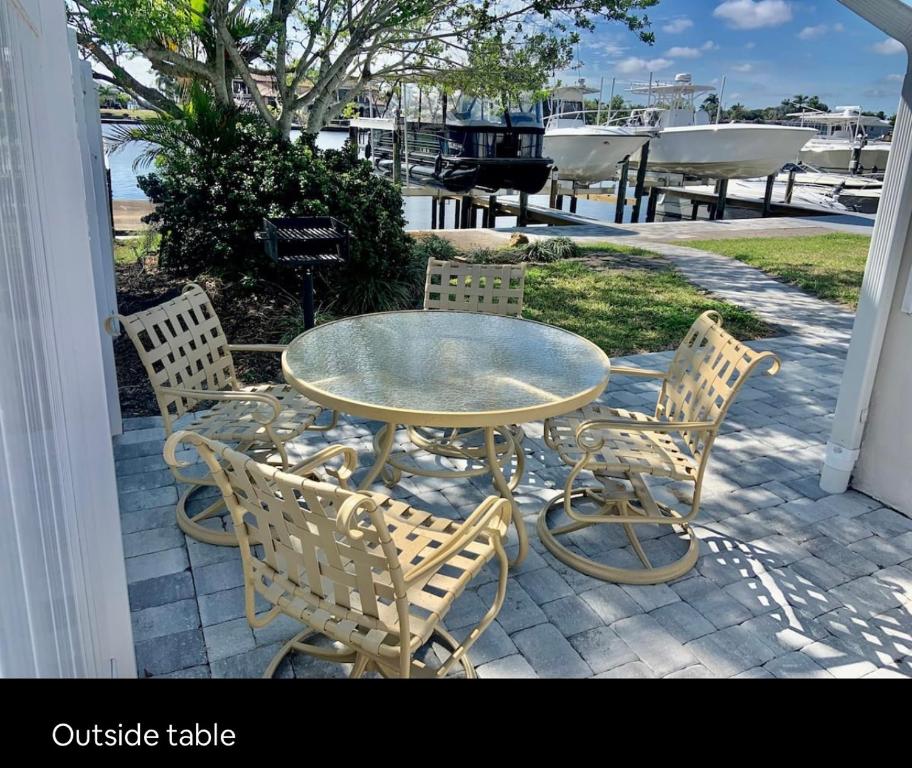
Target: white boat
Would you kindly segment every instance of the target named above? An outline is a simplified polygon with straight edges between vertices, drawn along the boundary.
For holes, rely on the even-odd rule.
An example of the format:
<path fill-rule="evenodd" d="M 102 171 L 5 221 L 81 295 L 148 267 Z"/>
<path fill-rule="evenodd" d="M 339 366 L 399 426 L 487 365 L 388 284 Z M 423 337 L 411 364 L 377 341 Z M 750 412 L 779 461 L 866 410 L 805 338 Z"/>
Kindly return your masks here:
<path fill-rule="evenodd" d="M 883 135 L 892 131 L 891 123 L 875 116 L 863 115 L 860 106 L 839 106 L 830 112 L 808 110 L 789 114 L 788 117 L 796 119 L 804 126 L 813 126 L 819 134 L 804 146 L 799 156 L 800 161 L 820 170 L 876 173 L 885 170 L 892 144 L 874 136 L 878 134 Z M 856 152 L 860 149 L 860 164 L 854 168 Z"/>
<path fill-rule="evenodd" d="M 649 133 L 630 128 L 618 126 L 587 124 L 586 115 L 593 110 L 585 110 L 584 97 L 598 91 L 580 85 L 555 88 L 551 92 L 548 102 L 548 115 L 546 119 L 543 154 L 552 159 L 558 172 L 559 178 L 587 184 L 613 178 L 617 172 L 617 165 L 638 151 L 650 137 Z"/>
<path fill-rule="evenodd" d="M 740 179 L 771 175 L 778 172 L 786 163 L 795 161 L 801 148 L 816 135 L 813 129 L 799 127 L 740 123 L 712 124 L 708 112 L 695 106 L 695 97 L 715 92 L 714 86 L 693 84 L 689 74 L 678 74 L 672 83 L 636 84 L 629 90 L 633 93 L 648 96 L 648 106 L 634 111 L 626 121 L 626 126 L 642 130 L 659 130 L 659 136 L 650 142 L 648 164 L 649 170 L 708 178 Z M 638 155 L 630 160 L 636 165 Z"/>

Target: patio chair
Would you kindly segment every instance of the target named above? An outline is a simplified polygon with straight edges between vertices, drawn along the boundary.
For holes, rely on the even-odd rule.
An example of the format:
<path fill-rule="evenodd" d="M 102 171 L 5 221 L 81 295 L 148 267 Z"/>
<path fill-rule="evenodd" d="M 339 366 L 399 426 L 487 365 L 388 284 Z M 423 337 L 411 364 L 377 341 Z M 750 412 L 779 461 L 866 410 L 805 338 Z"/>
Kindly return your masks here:
<path fill-rule="evenodd" d="M 423 309 L 430 310 L 466 311 L 521 318 L 523 305 L 526 264 L 473 264 L 457 261 L 428 259 Z M 424 428 L 409 427 L 407 431 L 412 442 L 424 451 L 446 457 L 471 461 L 483 460 L 485 448 L 481 443 L 481 430 L 467 430 L 454 429 L 446 432 Z M 514 487 L 521 477 L 524 458 L 521 446 L 525 434 L 519 425 L 509 426 L 514 445 L 505 439 L 497 440 L 496 447 L 500 463 L 509 462 L 515 453 L 519 465 L 510 482 Z M 484 471 L 468 470 L 467 474 L 480 474 Z M 393 480 L 399 475 L 394 472 Z"/>
<path fill-rule="evenodd" d="M 427 267 L 424 300 L 424 310 L 457 310 L 518 317 L 522 314 L 525 273 L 525 264 L 472 264 L 456 261 L 429 259 Z"/>
<path fill-rule="evenodd" d="M 758 353 L 723 330 L 718 312 L 704 312 L 689 330 L 666 372 L 613 366 L 611 374 L 660 379 L 662 384 L 653 416 L 594 403 L 565 416 L 545 421 L 545 443 L 559 454 L 564 463 L 572 467 L 563 492 L 543 508 L 538 519 L 538 531 L 545 546 L 561 561 L 588 575 L 605 580 L 633 584 L 655 584 L 679 578 L 693 567 L 699 555 L 699 544 L 691 525 L 699 510 L 702 485 L 714 441 L 734 399 L 751 373 L 765 365 L 770 376 L 779 371 L 780 361 L 772 352 Z M 596 525 L 621 525 L 641 566 L 629 568 L 602 564 L 572 550 L 557 538 Z M 639 526 L 667 526 L 666 530 L 680 529 L 688 547 L 677 561 L 653 565 L 635 529 Z M 694 485 L 689 511 L 684 514 L 656 500 L 645 478 L 652 476 Z M 590 472 L 599 485 L 574 487 L 582 472 Z M 548 516 L 560 508 L 567 519 L 552 527 Z M 589 540 L 590 551 L 599 549 L 598 542 Z M 588 502 L 587 511 L 581 508 L 583 499 Z"/>
<path fill-rule="evenodd" d="M 208 409 L 193 414 L 193 421 L 182 426 L 207 437 L 236 444 L 238 449 L 266 459 L 276 456 L 284 469 L 290 466 L 286 444 L 308 429 L 324 431 L 335 426 L 337 415 L 334 411 L 329 424 L 317 427 L 315 423 L 323 409 L 285 384 L 266 384 L 242 386 L 237 379 L 232 353 L 247 352 L 280 354 L 286 347 L 272 344 L 229 345 L 219 320 L 206 293 L 199 285 L 191 283 L 174 299 L 128 316 L 118 315 L 117 319 L 132 341 L 149 377 L 167 434 L 172 434 L 179 420 L 202 403 L 212 404 Z M 189 486 L 179 499 L 176 510 L 177 522 L 184 532 L 205 543 L 230 546 L 237 544 L 233 533 L 208 527 L 213 517 L 224 513 L 224 504 L 219 500 L 193 515 L 188 512 L 188 502 L 195 493 L 215 484 L 211 477 L 190 475 L 174 470 L 176 480 Z M 106 329 L 113 334 L 113 317 L 106 321 Z"/>
<path fill-rule="evenodd" d="M 373 670 L 385 676 L 445 676 L 458 662 L 468 678 L 476 675 L 466 653 L 496 616 L 503 603 L 507 580 L 507 559 L 502 542 L 511 518 L 511 503 L 496 496 L 487 497 L 462 523 L 434 516 L 381 494 L 353 492 L 333 484 L 318 482 L 255 461 L 248 456 L 194 432 L 183 431 L 173 434 L 165 444 L 165 458 L 171 466 L 180 467 L 177 451 L 183 444 L 193 445 L 209 468 L 232 516 L 243 564 L 246 617 L 253 628 L 261 628 L 283 613 L 301 622 L 306 628 L 285 644 L 266 669 L 264 677 L 271 677 L 284 657 L 292 650 L 335 662 L 352 663 L 352 678 Z M 500 570 L 493 603 L 460 643 L 442 625 L 449 608 L 473 578 L 496 556 Z M 449 649 L 449 657 L 436 669 L 414 657 L 434 638 Z M 357 467 L 357 453 L 350 447 L 334 446 L 344 457 L 343 477 Z M 315 635 L 335 642 L 344 648 L 307 643 Z M 264 614 L 255 614 L 257 594 L 271 606 Z"/>

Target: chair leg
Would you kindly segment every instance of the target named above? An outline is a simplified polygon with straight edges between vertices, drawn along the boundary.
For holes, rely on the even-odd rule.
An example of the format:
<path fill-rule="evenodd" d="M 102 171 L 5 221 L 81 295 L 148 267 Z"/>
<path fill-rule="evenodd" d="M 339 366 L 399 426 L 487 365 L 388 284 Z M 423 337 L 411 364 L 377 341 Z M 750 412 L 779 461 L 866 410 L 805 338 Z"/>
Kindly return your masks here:
<path fill-rule="evenodd" d="M 330 430 L 336 427 L 338 422 L 338 412 L 332 409 L 330 422 L 324 425 L 313 425 L 308 427 L 306 431 L 325 432 Z"/>
<path fill-rule="evenodd" d="M 202 522 L 227 512 L 224 500 L 220 497 L 200 512 L 192 514 L 188 511 L 188 505 L 192 497 L 201 490 L 212 487 L 212 483 L 194 483 L 180 497 L 176 506 L 176 521 L 181 530 L 186 534 L 204 543 L 219 546 L 238 546 L 237 538 L 233 530 L 229 531 L 220 531 L 204 526 Z"/>
<path fill-rule="evenodd" d="M 286 642 L 270 662 L 263 674 L 264 679 L 273 677 L 278 667 L 287 655 L 293 652 L 305 653 L 319 659 L 339 663 L 353 663 L 358 664 L 363 657 L 348 649 L 324 648 L 302 642 L 305 640 L 320 633 L 312 629 L 306 629 Z"/>
<path fill-rule="evenodd" d="M 475 670 L 468 657 L 468 652 L 481 635 L 497 616 L 503 604 L 506 592 L 509 568 L 509 562 L 501 540 L 497 540 L 494 545 L 500 568 L 498 580 L 498 586 L 491 606 L 479 622 L 463 640 L 461 644 L 457 644 L 445 629 L 438 627 L 438 631 L 450 642 L 452 650 L 451 655 L 437 671 L 437 676 L 443 677 L 455 663 L 461 663 L 466 673 L 467 678 L 476 678 Z"/>
<path fill-rule="evenodd" d="M 583 487 L 572 489 L 569 483 L 567 488 L 543 507 L 537 522 L 538 533 L 544 545 L 558 560 L 575 569 L 592 577 L 612 582 L 642 585 L 663 583 L 679 578 L 691 570 L 699 557 L 699 541 L 689 523 L 690 516 L 686 519 L 668 506 L 649 499 L 649 509 L 641 512 L 627 498 L 617 498 L 597 488 Z M 641 569 L 623 568 L 607 565 L 576 553 L 563 544 L 557 537 L 578 530 L 599 524 L 604 525 L 622 525 L 634 551 L 643 564 Z M 687 539 L 686 552 L 675 562 L 658 567 L 652 565 L 635 531 L 637 524 L 664 524 L 681 528 Z M 598 501 L 602 505 L 597 514 L 589 516 L 575 511 L 570 523 L 559 527 L 550 527 L 549 517 L 556 509 L 572 509 L 573 501 L 584 498 Z M 640 493 L 634 483 L 633 497 L 641 504 Z"/>
<path fill-rule="evenodd" d="M 357 656 L 351 672 L 349 676 L 352 679 L 358 679 L 362 677 L 369 668 L 371 660 L 368 656 L 362 654 Z"/>

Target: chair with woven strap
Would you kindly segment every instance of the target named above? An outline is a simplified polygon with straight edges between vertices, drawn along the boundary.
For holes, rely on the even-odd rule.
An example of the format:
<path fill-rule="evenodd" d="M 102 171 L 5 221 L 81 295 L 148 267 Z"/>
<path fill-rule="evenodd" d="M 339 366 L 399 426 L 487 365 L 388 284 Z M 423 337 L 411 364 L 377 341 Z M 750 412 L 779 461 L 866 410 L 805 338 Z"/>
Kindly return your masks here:
<path fill-rule="evenodd" d="M 496 616 L 503 603 L 507 580 L 507 560 L 502 542 L 512 515 L 509 502 L 496 496 L 488 497 L 462 522 L 436 517 L 381 494 L 354 492 L 329 483 L 318 482 L 255 461 L 248 456 L 193 432 L 185 431 L 174 433 L 165 444 L 165 458 L 171 466 L 180 467 L 177 451 L 184 443 L 194 446 L 207 465 L 232 516 L 243 565 L 246 614 L 251 627 L 261 628 L 283 613 L 301 622 L 306 628 L 287 642 L 268 666 L 264 675 L 271 677 L 286 654 L 296 651 L 327 660 L 354 664 L 350 674 L 355 678 L 373 669 L 385 676 L 444 676 L 458 663 L 467 676 L 475 677 L 467 652 Z M 472 579 L 495 557 L 499 564 L 499 578 L 491 606 L 460 643 L 442 626 L 447 612 Z M 414 657 L 433 640 L 446 646 L 450 656 L 436 669 Z M 357 453 L 349 447 L 335 446 L 345 459 L 338 475 L 346 479 L 357 466 Z M 318 635 L 342 645 L 341 649 L 305 642 Z M 271 606 L 263 614 L 255 614 L 257 595 Z"/>
<path fill-rule="evenodd" d="M 172 434 L 177 423 L 202 403 L 212 403 L 209 409 L 192 414 L 194 420 L 185 426 L 204 436 L 236 444 L 239 450 L 251 452 L 263 458 L 276 454 L 283 468 L 290 466 L 286 444 L 307 430 L 327 430 L 336 424 L 336 415 L 333 411 L 329 425 L 315 426 L 323 409 L 284 384 L 239 385 L 232 354 L 238 352 L 281 353 L 286 347 L 272 344 L 234 345 L 228 343 L 219 320 L 205 291 L 198 284 L 188 284 L 180 295 L 171 300 L 128 316 L 118 315 L 117 319 L 132 341 L 149 377 L 167 434 Z M 199 477 L 175 471 L 176 481 L 189 485 L 176 506 L 177 521 L 184 532 L 208 544 L 236 545 L 234 533 L 210 527 L 213 517 L 224 513 L 224 505 L 219 500 L 192 516 L 188 511 L 190 496 L 215 482 L 205 475 Z M 113 318 L 109 318 L 105 327 L 113 333 Z"/>
<path fill-rule="evenodd" d="M 563 492 L 544 507 L 538 519 L 538 531 L 545 546 L 561 561 L 591 576 L 620 583 L 651 584 L 677 579 L 692 568 L 698 557 L 700 545 L 690 525 L 698 513 L 703 480 L 715 438 L 736 395 L 750 375 L 765 365 L 770 376 L 779 372 L 780 360 L 771 352 L 756 352 L 724 331 L 719 313 L 711 311 L 703 313 L 689 330 L 666 372 L 612 366 L 612 374 L 661 379 L 662 383 L 655 411 L 650 415 L 595 404 L 545 422 L 545 443 L 559 454 L 564 463 L 572 467 Z M 557 538 L 600 524 L 621 525 L 641 566 L 629 568 L 600 563 L 574 551 Z M 634 527 L 655 526 L 681 530 L 687 549 L 677 560 L 654 567 Z M 652 476 L 694 485 L 689 510 L 684 514 L 656 500 L 645 479 Z M 592 473 L 599 486 L 574 487 L 582 472 Z M 565 517 L 560 525 L 552 525 L 551 516 L 560 509 Z M 598 543 L 589 539 L 589 546 L 598 550 Z"/>
<path fill-rule="evenodd" d="M 522 313 L 525 276 L 525 264 L 472 264 L 461 262 L 430 259 L 427 266 L 424 300 L 424 310 L 456 310 L 519 317 Z"/>

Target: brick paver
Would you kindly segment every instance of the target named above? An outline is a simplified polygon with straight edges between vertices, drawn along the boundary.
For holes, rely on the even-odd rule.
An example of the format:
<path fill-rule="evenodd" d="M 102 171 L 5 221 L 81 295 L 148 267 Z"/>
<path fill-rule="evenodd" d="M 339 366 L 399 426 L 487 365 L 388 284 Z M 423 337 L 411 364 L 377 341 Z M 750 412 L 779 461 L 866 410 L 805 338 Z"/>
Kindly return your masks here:
<path fill-rule="evenodd" d="M 697 531 L 702 543 L 699 566 L 676 583 L 654 587 L 629 587 L 603 583 L 565 567 L 544 550 L 533 531 L 537 510 L 562 484 L 567 471 L 541 441 L 541 425 L 527 426 L 528 471 L 516 495 L 531 532 L 533 548 L 527 561 L 510 576 L 505 608 L 470 653 L 481 677 L 593 676 L 598 677 L 811 677 L 912 676 L 912 520 L 856 492 L 827 497 L 816 485 L 853 319 L 848 312 L 787 287 L 742 264 L 684 247 L 649 241 L 648 248 L 666 255 L 692 281 L 775 322 L 786 335 L 753 344 L 779 353 L 784 365 L 779 377 L 756 379 L 733 407 L 709 471 Z M 115 440 L 126 561 L 139 670 L 142 676 L 258 676 L 281 644 L 299 630 L 291 619 L 253 632 L 244 618 L 241 567 L 236 549 L 208 546 L 181 535 L 174 522 L 173 504 L 178 492 L 161 459 L 163 433 L 159 419 L 126 420 L 124 435 Z M 395 494 L 450 517 L 462 517 L 492 489 L 483 479 L 456 482 L 406 477 Z M 449 615 L 448 627 L 459 637 L 483 615 L 494 594 L 496 573 L 490 566 L 461 596 Z M 357 445 L 367 462 L 371 424 L 343 417 L 336 431 L 303 436 L 296 452 L 302 455 L 334 441 Z M 634 558 L 622 539 L 592 530 L 571 536 L 571 548 L 617 563 Z M 656 395 L 653 383 L 614 378 L 602 400 L 641 407 Z M 338 676 L 346 670 L 297 656 L 279 669 L 283 676 Z M 669 352 L 633 356 L 616 362 L 653 368 L 668 365 Z M 678 540 L 668 535 L 645 541 L 659 559 L 672 556 Z M 672 501 L 681 489 L 669 483 L 656 491 Z M 639 236 L 621 238 L 629 245 L 643 244 Z"/>

